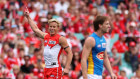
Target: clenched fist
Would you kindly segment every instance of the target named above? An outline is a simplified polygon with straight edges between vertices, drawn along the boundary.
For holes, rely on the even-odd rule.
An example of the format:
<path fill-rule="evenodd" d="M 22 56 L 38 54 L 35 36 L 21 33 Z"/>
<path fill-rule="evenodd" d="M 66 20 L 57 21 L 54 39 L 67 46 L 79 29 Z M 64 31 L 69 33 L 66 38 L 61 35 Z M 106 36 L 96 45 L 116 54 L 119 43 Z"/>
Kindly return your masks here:
<path fill-rule="evenodd" d="M 24 15 L 26 18 L 29 17 L 29 12 L 27 7 L 25 7 L 24 11 Z"/>

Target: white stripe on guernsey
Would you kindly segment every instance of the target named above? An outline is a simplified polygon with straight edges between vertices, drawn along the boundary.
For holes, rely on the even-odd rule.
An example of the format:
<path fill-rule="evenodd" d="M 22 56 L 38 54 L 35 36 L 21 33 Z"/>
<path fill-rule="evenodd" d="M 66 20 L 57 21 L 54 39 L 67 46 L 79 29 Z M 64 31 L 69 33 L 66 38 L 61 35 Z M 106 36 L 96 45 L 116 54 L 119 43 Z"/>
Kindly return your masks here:
<path fill-rule="evenodd" d="M 50 68 L 59 67 L 59 62 L 58 64 L 59 59 L 58 61 L 58 56 L 61 50 L 61 46 L 58 44 L 56 45 L 51 48 L 47 45 L 47 46 L 44 47 L 44 56 L 45 64 L 45 68 Z M 56 62 L 56 65 L 51 65 L 51 63 L 54 63 L 52 62 Z"/>
<path fill-rule="evenodd" d="M 102 79 L 102 76 L 97 75 L 93 74 L 88 74 L 87 77 L 88 75 L 88 79 Z"/>

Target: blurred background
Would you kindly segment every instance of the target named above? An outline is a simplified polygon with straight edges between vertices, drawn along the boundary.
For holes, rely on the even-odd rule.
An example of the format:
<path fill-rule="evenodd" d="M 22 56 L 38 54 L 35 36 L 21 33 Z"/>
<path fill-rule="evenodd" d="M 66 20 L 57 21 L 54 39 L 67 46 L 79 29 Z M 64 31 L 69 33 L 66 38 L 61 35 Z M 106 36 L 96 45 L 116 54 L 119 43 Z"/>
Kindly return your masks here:
<path fill-rule="evenodd" d="M 26 18 L 24 18 L 23 14 L 25 6 L 27 6 L 30 12 L 30 16 L 38 26 L 38 28 L 44 32 L 48 32 L 48 26 L 47 21 L 52 18 L 54 18 L 58 20 L 62 23 L 62 27 L 60 29 L 59 34 L 65 36 L 71 48 L 74 55 L 73 58 L 70 71 L 68 75 L 63 77 L 63 79 L 82 79 L 81 66 L 80 60 L 81 58 L 81 53 L 83 45 L 85 40 L 90 34 L 94 32 L 93 22 L 97 15 L 103 15 L 109 17 L 110 21 L 111 29 L 110 33 L 104 34 L 107 39 L 107 50 L 110 62 L 113 69 L 113 72 L 117 75 L 118 79 L 140 79 L 140 0 L 0 0 L 0 78 L 7 79 L 43 79 L 43 74 L 44 62 L 42 52 L 43 54 L 43 39 L 36 36 L 31 29 L 28 23 Z M 66 56 L 67 54 L 63 51 L 60 58 L 61 66 L 64 67 L 67 58 Z M 104 67 L 103 75 L 103 79 L 111 79 L 106 69 Z"/>

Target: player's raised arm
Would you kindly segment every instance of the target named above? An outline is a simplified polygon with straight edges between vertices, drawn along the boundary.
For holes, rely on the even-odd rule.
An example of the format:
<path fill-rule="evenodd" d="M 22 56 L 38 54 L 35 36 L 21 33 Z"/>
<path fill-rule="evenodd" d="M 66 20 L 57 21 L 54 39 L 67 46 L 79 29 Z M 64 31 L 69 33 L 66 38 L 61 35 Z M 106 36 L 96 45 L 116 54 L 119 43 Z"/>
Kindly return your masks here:
<path fill-rule="evenodd" d="M 94 38 L 90 37 L 88 37 L 85 42 L 84 45 L 82 53 L 82 57 L 81 61 L 82 71 L 83 79 L 87 79 L 87 60 L 90 53 L 92 49 L 92 47 L 96 46 L 95 45 L 95 41 Z"/>
<path fill-rule="evenodd" d="M 59 40 L 59 42 L 64 49 L 67 54 L 67 61 L 65 67 L 63 71 L 63 74 L 68 74 L 70 66 L 72 60 L 73 54 L 69 46 L 65 37 L 61 36 Z"/>
<path fill-rule="evenodd" d="M 44 39 L 44 38 L 47 33 L 45 33 L 40 30 L 39 29 L 32 19 L 30 18 L 28 8 L 27 10 L 27 6 L 24 13 L 25 18 L 26 17 L 28 21 L 28 22 L 30 25 L 32 29 L 35 33 L 36 34 L 40 37 Z"/>

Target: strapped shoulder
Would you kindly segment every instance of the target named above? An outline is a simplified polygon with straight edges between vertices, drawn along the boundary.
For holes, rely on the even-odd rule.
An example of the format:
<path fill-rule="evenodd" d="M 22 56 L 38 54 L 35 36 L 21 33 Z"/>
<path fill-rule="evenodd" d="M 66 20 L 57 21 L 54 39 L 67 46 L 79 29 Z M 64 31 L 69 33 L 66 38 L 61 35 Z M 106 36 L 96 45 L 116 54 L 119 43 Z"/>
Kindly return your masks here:
<path fill-rule="evenodd" d="M 45 40 L 47 38 L 51 36 L 47 33 L 46 34 L 44 37 Z"/>

